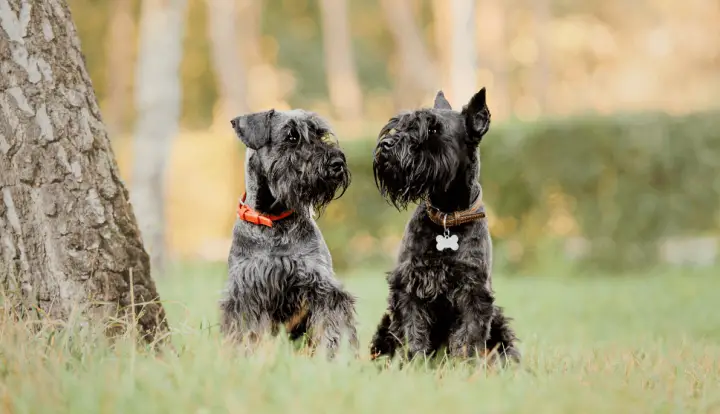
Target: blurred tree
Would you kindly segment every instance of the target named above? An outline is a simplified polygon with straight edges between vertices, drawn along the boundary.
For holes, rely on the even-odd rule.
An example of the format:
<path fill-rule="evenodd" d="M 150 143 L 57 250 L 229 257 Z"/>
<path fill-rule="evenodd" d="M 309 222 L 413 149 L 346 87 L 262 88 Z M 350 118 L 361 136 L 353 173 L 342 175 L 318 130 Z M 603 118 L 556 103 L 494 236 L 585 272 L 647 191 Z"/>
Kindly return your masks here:
<path fill-rule="evenodd" d="M 17 308 L 20 317 L 66 320 L 79 304 L 88 317 L 117 317 L 119 312 L 136 303 L 143 304 L 144 310 L 134 309 L 146 339 L 153 340 L 158 332 L 167 328 L 163 306 L 154 300 L 159 299 L 151 274 L 148 255 L 144 249 L 127 193 L 120 176 L 81 51 L 79 39 L 65 0 L 47 0 L 43 2 L 0 0 L 0 58 L 5 74 L 0 79 L 0 148 L 0 275 L 5 303 Z"/>
<path fill-rule="evenodd" d="M 486 68 L 490 74 L 490 79 L 485 81 L 487 85 L 494 118 L 505 119 L 511 114 L 510 73 L 510 68 L 507 48 L 508 50 L 509 27 L 507 15 L 508 4 L 506 0 L 479 0 L 478 5 L 476 27 L 477 32 L 479 60 L 480 66 Z"/>
<path fill-rule="evenodd" d="M 320 0 L 320 6 L 323 38 L 324 58 L 330 101 L 339 119 L 358 121 L 362 114 L 362 95 L 353 58 L 347 7 L 347 0 Z"/>
<path fill-rule="evenodd" d="M 216 75 L 213 69 L 212 49 L 208 35 L 207 0 L 186 0 L 188 4 L 186 10 L 182 38 L 182 60 L 180 66 L 180 80 L 182 95 L 181 125 L 183 129 L 192 130 L 205 130 L 212 125 L 216 105 L 219 101 L 219 92 L 217 88 Z"/>
<path fill-rule="evenodd" d="M 447 0 L 431 0 L 433 19 L 433 31 L 438 69 L 441 79 L 441 89 L 448 87 L 450 78 L 449 73 L 451 64 L 450 59 L 451 55 L 449 46 L 452 22 Z"/>
<path fill-rule="evenodd" d="M 110 16 L 108 45 L 106 49 L 107 59 L 107 107 L 105 121 L 111 138 L 115 135 L 128 130 L 129 117 L 128 111 L 132 97 L 133 67 L 135 60 L 135 44 L 129 39 L 135 39 L 135 25 L 133 13 L 134 0 L 112 0 L 110 4 L 109 18 Z"/>
<path fill-rule="evenodd" d="M 532 87 L 532 94 L 537 101 L 540 114 L 545 110 L 550 78 L 550 69 L 549 58 L 547 48 L 547 41 L 549 29 L 549 23 L 551 19 L 550 0 L 532 0 L 534 40 L 536 45 L 537 54 L 535 67 L 533 68 Z"/>
<path fill-rule="evenodd" d="M 135 133 L 132 178 L 132 203 L 135 209 L 143 238 L 150 254 L 152 269 L 158 275 L 163 274 L 165 262 L 165 175 L 173 138 L 178 134 L 181 105 L 181 90 L 179 69 L 182 56 L 182 42 L 185 11 L 187 0 L 143 0 L 141 9 L 139 57 L 136 75 L 136 100 L 137 124 Z"/>
<path fill-rule="evenodd" d="M 475 0 L 450 0 L 451 32 L 449 45 L 450 51 L 450 60 L 449 79 L 448 98 L 453 105 L 459 107 L 467 103 L 477 90 L 477 54 L 475 22 Z"/>
<path fill-rule="evenodd" d="M 263 0 L 238 0 L 236 10 L 241 21 L 237 28 L 237 34 L 239 37 L 235 40 L 242 45 L 244 55 L 248 62 L 257 63 L 262 59 L 261 55 L 260 46 L 261 28 L 263 9 Z"/>
<path fill-rule="evenodd" d="M 397 109 L 407 109 L 423 104 L 426 99 L 439 89 L 436 66 L 425 46 L 421 30 L 416 23 L 410 0 L 380 0 L 386 22 L 395 42 L 399 67 L 395 82 L 395 98 Z"/>
<path fill-rule="evenodd" d="M 237 15 L 236 18 L 237 25 L 235 33 L 236 37 L 235 41 L 240 47 L 241 58 L 247 70 L 247 82 L 246 80 L 247 91 L 246 102 L 250 110 L 258 110 L 262 109 L 260 96 L 266 94 L 267 90 L 258 82 L 252 82 L 255 78 L 254 73 L 264 62 L 261 50 L 261 27 L 263 12 L 263 0 L 238 0 L 238 5 L 235 9 Z M 281 99 L 278 97 L 271 100 L 275 101 Z"/>
<path fill-rule="evenodd" d="M 247 93 L 247 66 L 242 55 L 242 50 L 238 43 L 238 32 L 237 28 L 242 26 L 239 21 L 238 2 L 234 1 L 229 1 L 207 0 L 208 34 L 210 41 L 212 60 L 217 82 L 219 95 L 219 109 L 214 116 L 216 125 L 228 124 L 231 118 L 240 114 L 248 112 Z"/>
<path fill-rule="evenodd" d="M 106 100 L 108 83 L 106 79 L 108 75 L 107 64 L 108 37 L 110 29 L 110 10 L 111 2 L 92 0 L 67 0 L 72 13 L 73 19 L 76 25 L 86 63 L 87 68 L 94 86 L 95 92 L 102 109 Z M 103 111 L 103 116 L 107 115 Z"/>

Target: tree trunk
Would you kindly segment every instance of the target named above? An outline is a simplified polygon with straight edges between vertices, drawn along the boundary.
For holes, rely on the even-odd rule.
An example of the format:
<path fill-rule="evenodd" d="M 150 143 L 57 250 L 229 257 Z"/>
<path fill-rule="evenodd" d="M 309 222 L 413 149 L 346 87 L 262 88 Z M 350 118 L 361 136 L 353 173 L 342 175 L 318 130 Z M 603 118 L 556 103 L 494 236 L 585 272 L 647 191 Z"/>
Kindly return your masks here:
<path fill-rule="evenodd" d="M 326 76 L 327 76 L 330 101 L 338 117 L 344 120 L 358 120 L 362 114 L 362 95 L 353 59 L 351 36 L 348 19 L 347 0 L 320 0 L 321 18 Z"/>
<path fill-rule="evenodd" d="M 229 1 L 207 0 L 208 28 L 211 50 L 211 55 L 220 97 L 219 108 L 214 120 L 216 124 L 226 127 L 232 118 L 248 111 L 247 96 L 247 67 L 242 55 L 242 49 L 238 44 L 238 36 L 236 28 L 240 27 L 237 10 L 237 2 Z"/>
<path fill-rule="evenodd" d="M 150 272 L 149 259 L 142 243 L 125 187 L 122 183 L 81 52 L 79 40 L 65 0 L 28 1 L 24 0 L 0 0 L 0 153 L 0 278 L 7 302 L 17 307 L 25 317 L 36 315 L 63 320 L 79 305 L 87 305 L 89 314 L 112 316 L 129 305 L 145 303 L 159 299 Z M 139 324 L 147 339 L 153 340 L 157 331 L 167 327 L 163 308 L 159 302 L 145 305 Z"/>
<path fill-rule="evenodd" d="M 421 104 L 423 100 L 434 96 L 438 89 L 441 89 L 441 80 L 437 78 L 437 70 L 425 46 L 420 29 L 416 23 L 409 0 L 381 0 L 381 4 L 388 26 L 397 48 L 400 69 L 396 81 L 396 104 L 402 109 L 407 109 L 415 107 Z"/>
<path fill-rule="evenodd" d="M 132 201 L 144 241 L 150 255 L 152 268 L 156 275 L 163 275 L 166 258 L 164 201 L 166 194 L 166 170 L 173 139 L 178 132 L 181 107 L 180 67 L 182 56 L 182 45 L 184 18 L 187 0 L 142 0 L 138 64 L 136 72 L 135 90 L 137 121 L 134 143 L 132 179 Z"/>
<path fill-rule="evenodd" d="M 451 103 L 456 106 L 465 104 L 477 91 L 477 53 L 475 23 L 475 0 L 450 0 L 450 11 L 452 22 L 450 45 L 450 84 L 448 96 Z"/>
<path fill-rule="evenodd" d="M 112 0 L 110 4 L 110 27 L 107 51 L 108 89 L 106 119 L 106 126 L 111 137 L 118 134 L 129 131 L 127 125 L 129 121 L 128 112 L 129 105 L 131 101 L 132 73 L 134 58 L 134 42 L 130 41 L 135 36 L 132 9 L 133 4 L 132 0 Z"/>

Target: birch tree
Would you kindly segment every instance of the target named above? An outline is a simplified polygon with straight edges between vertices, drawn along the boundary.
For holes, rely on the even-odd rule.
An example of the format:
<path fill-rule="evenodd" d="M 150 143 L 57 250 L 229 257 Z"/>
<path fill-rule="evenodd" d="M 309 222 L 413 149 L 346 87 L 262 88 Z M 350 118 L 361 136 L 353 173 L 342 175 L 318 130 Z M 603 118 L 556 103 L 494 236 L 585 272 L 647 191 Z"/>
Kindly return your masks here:
<path fill-rule="evenodd" d="M 137 121 L 133 149 L 132 192 L 132 203 L 137 215 L 142 236 L 150 255 L 153 272 L 159 275 L 163 273 L 166 260 L 165 224 L 166 171 L 173 139 L 179 131 L 179 122 L 181 107 L 181 92 L 180 67 L 182 56 L 182 40 L 187 0 L 143 0 L 141 10 L 138 63 L 136 70 L 135 90 Z"/>
<path fill-rule="evenodd" d="M 243 58 L 242 48 L 238 41 L 239 37 L 237 28 L 242 25 L 238 11 L 240 4 L 236 1 L 229 1 L 207 0 L 208 34 L 210 41 L 212 61 L 220 97 L 220 109 L 215 121 L 221 126 L 223 122 L 228 123 L 230 119 L 240 114 L 248 112 L 247 92 L 247 65 Z"/>
<path fill-rule="evenodd" d="M 321 20 L 323 35 L 324 60 L 329 92 L 330 101 L 338 117 L 345 120 L 358 120 L 362 113 L 362 95 L 353 58 L 351 36 L 348 17 L 347 0 L 320 0 Z"/>
<path fill-rule="evenodd" d="M 457 105 L 468 101 L 478 89 L 476 77 L 477 65 L 477 52 L 475 22 L 476 17 L 475 8 L 475 0 L 449 0 L 450 6 L 451 23 L 450 50 L 450 60 L 448 98 Z"/>
<path fill-rule="evenodd" d="M 421 31 L 415 20 L 410 0 L 380 0 L 381 5 L 387 25 L 396 46 L 399 69 L 396 81 L 396 100 L 398 106 L 407 109 L 417 106 L 435 93 L 441 88 L 442 80 L 438 78 L 438 72 L 434 62 L 425 45 Z"/>
<path fill-rule="evenodd" d="M 140 314 L 139 325 L 150 341 L 168 325 L 150 272 L 149 256 L 144 249 L 126 189 L 121 179 L 100 113 L 93 87 L 84 63 L 77 33 L 65 0 L 0 0 L 0 193 L 0 277 L 5 308 L 13 307 L 21 317 L 66 320 L 74 309 L 85 309 L 85 315 L 110 317 L 134 304 L 146 304 L 135 309 Z"/>

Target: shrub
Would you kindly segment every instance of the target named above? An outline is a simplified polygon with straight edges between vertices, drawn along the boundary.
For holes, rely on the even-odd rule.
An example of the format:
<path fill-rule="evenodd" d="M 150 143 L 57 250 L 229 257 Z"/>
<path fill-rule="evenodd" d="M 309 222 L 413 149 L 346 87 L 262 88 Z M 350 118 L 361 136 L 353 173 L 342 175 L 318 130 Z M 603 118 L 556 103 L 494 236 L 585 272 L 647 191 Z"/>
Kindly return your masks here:
<path fill-rule="evenodd" d="M 570 236 L 579 236 L 588 241 L 590 249 L 581 264 L 613 269 L 654 265 L 658 261 L 657 242 L 665 237 L 717 234 L 720 199 L 720 116 L 716 111 L 675 117 L 661 113 L 629 114 L 609 116 L 592 115 L 560 119 L 550 119 L 535 123 L 510 123 L 493 127 L 481 144 L 482 161 L 481 178 L 499 265 L 534 266 L 549 253 L 543 248 L 548 242 Z M 379 196 L 374 183 L 371 164 L 374 137 L 343 144 L 354 180 L 347 193 L 329 207 L 320 223 L 338 268 L 395 257 L 390 249 L 398 244 L 410 211 L 397 212 Z"/>

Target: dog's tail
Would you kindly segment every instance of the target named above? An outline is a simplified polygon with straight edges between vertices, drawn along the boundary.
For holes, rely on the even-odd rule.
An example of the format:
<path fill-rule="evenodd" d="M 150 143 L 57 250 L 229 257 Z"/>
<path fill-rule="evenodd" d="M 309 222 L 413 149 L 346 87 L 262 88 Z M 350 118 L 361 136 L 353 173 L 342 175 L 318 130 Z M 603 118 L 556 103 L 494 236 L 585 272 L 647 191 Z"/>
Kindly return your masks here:
<path fill-rule="evenodd" d="M 381 356 L 386 356 L 393 357 L 396 349 L 399 344 L 399 340 L 393 334 L 390 329 L 392 318 L 389 310 L 384 313 L 382 318 L 377 327 L 370 346 L 371 360 Z"/>
<path fill-rule="evenodd" d="M 490 352 L 495 351 L 504 358 L 508 358 L 519 364 L 521 358 L 521 354 L 516 345 L 518 339 L 514 331 L 510 326 L 510 322 L 512 319 L 504 315 L 504 311 L 502 307 L 496 306 L 494 316 L 491 323 L 489 336 L 486 342 L 486 347 Z"/>

